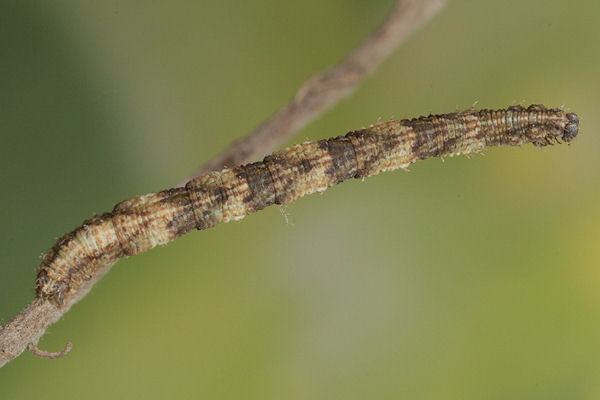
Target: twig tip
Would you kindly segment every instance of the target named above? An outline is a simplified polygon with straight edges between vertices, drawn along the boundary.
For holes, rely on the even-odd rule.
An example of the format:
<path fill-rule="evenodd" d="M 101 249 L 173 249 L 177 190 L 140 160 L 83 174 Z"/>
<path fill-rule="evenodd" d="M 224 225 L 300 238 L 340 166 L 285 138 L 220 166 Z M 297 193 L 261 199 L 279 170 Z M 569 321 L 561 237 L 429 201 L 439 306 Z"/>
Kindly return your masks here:
<path fill-rule="evenodd" d="M 54 359 L 60 358 L 64 356 L 69 353 L 72 348 L 72 342 L 68 342 L 63 350 L 59 352 L 51 352 L 40 350 L 37 346 L 37 344 L 31 343 L 28 346 L 29 351 L 33 354 L 41 358 Z"/>

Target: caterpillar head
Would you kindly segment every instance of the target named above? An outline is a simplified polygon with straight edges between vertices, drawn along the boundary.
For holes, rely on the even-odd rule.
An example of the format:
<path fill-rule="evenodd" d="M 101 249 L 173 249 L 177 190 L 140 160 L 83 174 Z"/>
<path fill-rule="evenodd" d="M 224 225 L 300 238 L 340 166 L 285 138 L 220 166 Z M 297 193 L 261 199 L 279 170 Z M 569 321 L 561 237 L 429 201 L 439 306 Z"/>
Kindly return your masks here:
<path fill-rule="evenodd" d="M 579 120 L 578 116 L 574 113 L 566 113 L 567 121 L 564 129 L 562 134 L 562 138 L 565 142 L 569 142 L 577 136 L 578 132 L 579 124 Z"/>

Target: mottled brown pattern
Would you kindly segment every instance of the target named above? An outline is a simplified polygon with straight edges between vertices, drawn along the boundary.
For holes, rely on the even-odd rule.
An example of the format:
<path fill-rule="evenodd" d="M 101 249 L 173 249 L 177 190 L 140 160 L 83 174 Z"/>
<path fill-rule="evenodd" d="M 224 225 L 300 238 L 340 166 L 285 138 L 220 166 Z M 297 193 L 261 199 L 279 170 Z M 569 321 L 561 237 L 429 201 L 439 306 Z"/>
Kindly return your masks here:
<path fill-rule="evenodd" d="M 240 171 L 236 176 L 240 179 L 245 179 L 249 188 L 247 195 L 244 199 L 248 210 L 252 212 L 258 211 L 270 205 L 275 204 L 275 192 L 273 178 L 267 166 L 264 162 L 255 162 L 235 169 Z"/>
<path fill-rule="evenodd" d="M 332 160 L 332 165 L 331 170 L 327 172 L 333 174 L 337 177 L 337 182 L 341 182 L 355 176 L 357 172 L 357 158 L 351 139 L 344 137 L 338 137 L 334 139 L 323 140 L 319 142 L 320 147 L 328 151 Z"/>
<path fill-rule="evenodd" d="M 284 204 L 311 193 L 324 191 L 331 186 L 351 178 L 363 178 L 385 171 L 408 167 L 411 163 L 431 157 L 451 156 L 481 151 L 485 146 L 533 144 L 539 146 L 571 141 L 578 133 L 578 120 L 577 115 L 557 109 L 548 109 L 540 105 L 533 105 L 526 109 L 520 106 L 512 106 L 505 110 L 471 110 L 441 115 L 432 115 L 409 120 L 383 122 L 361 130 L 350 132 L 346 136 L 295 145 L 266 157 L 263 161 L 207 174 L 189 181 L 184 187 L 143 195 L 117 204 L 112 212 L 94 217 L 72 232 L 62 237 L 44 256 L 38 271 L 37 286 L 37 297 L 49 299 L 60 307 L 88 280 L 95 276 L 99 270 L 111 265 L 124 255 L 134 255 L 171 241 L 195 228 L 202 230 L 219 224 L 241 219 L 272 204 Z"/>

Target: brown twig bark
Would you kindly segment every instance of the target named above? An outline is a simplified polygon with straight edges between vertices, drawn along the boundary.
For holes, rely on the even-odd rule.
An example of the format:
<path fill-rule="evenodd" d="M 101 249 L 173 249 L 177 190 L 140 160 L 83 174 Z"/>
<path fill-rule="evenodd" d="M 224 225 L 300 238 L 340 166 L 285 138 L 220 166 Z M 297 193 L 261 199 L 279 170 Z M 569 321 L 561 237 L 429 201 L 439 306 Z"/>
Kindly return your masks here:
<path fill-rule="evenodd" d="M 393 50 L 403 42 L 417 28 L 426 22 L 443 7 L 447 0 L 398 0 L 394 9 L 388 16 L 383 24 L 346 57 L 340 64 L 333 68 L 318 72 L 306 81 L 297 91 L 290 103 L 286 105 L 246 136 L 230 145 L 227 149 L 183 180 L 176 186 L 182 186 L 189 180 L 210 171 L 252 162 L 281 145 L 290 137 L 304 126 L 347 96 L 386 59 Z"/>
<path fill-rule="evenodd" d="M 293 100 L 246 137 L 233 144 L 217 157 L 192 174 L 190 178 L 206 172 L 251 161 L 275 148 L 313 119 L 346 96 L 366 77 L 370 75 L 385 58 L 417 28 L 426 22 L 445 4 L 446 0 L 399 0 L 395 8 L 380 27 L 335 68 L 317 73 L 299 88 Z M 83 298 L 100 277 L 100 273 L 96 278 L 87 282 L 74 298 L 60 308 L 53 303 L 39 298 L 34 299 L 23 311 L 0 327 L 0 367 L 18 356 L 27 348 L 40 357 L 49 358 L 58 358 L 68 353 L 71 347 L 70 343 L 60 352 L 52 353 L 37 349 L 37 344 L 47 327 L 61 318 L 73 304 Z M 104 273 L 111 267 L 107 266 Z"/>
<path fill-rule="evenodd" d="M 9 361 L 17 357 L 26 349 L 32 350 L 32 353 L 44 358 L 57 358 L 66 355 L 72 348 L 70 341 L 61 352 L 52 353 L 41 350 L 37 348 L 37 344 L 40 338 L 45 332 L 48 326 L 56 322 L 69 310 L 71 306 L 84 297 L 94 285 L 112 266 L 108 265 L 93 279 L 87 281 L 80 291 L 67 303 L 60 308 L 53 302 L 39 298 L 35 298 L 28 306 L 17 315 L 0 327 L 0 368 Z"/>

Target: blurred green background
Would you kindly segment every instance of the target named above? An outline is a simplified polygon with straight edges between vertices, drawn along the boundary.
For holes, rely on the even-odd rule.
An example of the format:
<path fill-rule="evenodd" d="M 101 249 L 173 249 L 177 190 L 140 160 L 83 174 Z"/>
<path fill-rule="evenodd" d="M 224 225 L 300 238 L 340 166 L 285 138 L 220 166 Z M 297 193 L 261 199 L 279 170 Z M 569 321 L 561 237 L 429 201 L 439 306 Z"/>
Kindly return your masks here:
<path fill-rule="evenodd" d="M 40 347 L 54 352 L 73 340 L 73 353 L 60 360 L 43 360 L 26 353 L 0 370 L 0 398 L 162 398 L 353 399 L 376 398 L 437 399 L 595 399 L 600 397 L 600 134 L 600 23 L 600 5 L 594 1 L 454 1 L 389 59 L 357 92 L 297 135 L 291 142 L 335 136 L 382 119 L 412 117 L 470 107 L 494 108 L 533 103 L 567 107 L 580 114 L 582 132 L 571 147 L 491 149 L 482 157 L 430 160 L 414 165 L 410 173 L 396 172 L 343 184 L 280 209 L 273 207 L 242 221 L 191 234 L 171 244 L 121 262 L 41 340 Z M 145 2 L 109 1 L 0 2 L 0 322 L 13 316 L 31 300 L 38 258 L 55 240 L 93 214 L 109 210 L 120 200 L 171 186 L 273 113 L 315 71 L 336 63 L 382 21 L 394 0 L 357 0 Z"/>

